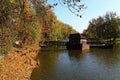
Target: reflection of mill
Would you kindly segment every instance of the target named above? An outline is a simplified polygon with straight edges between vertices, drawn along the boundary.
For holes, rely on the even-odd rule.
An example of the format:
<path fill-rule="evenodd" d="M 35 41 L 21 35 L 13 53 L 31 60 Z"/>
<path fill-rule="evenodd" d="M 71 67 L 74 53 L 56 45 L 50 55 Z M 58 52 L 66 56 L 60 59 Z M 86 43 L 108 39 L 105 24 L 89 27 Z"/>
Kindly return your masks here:
<path fill-rule="evenodd" d="M 69 56 L 72 60 L 72 58 L 79 59 L 80 59 L 80 57 L 81 51 L 76 50 L 76 51 L 71 50 L 67 53 L 69 53 Z"/>
<path fill-rule="evenodd" d="M 89 52 L 87 51 L 75 50 L 70 50 L 69 49 L 68 54 L 70 58 L 70 59 L 74 59 L 78 60 L 83 57 Z"/>

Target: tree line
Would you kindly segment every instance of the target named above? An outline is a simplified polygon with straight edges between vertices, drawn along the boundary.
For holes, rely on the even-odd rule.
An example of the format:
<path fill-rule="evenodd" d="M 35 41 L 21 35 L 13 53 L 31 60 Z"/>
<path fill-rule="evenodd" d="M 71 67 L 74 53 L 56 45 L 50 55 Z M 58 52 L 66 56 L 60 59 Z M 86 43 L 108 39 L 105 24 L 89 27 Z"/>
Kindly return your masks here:
<path fill-rule="evenodd" d="M 87 35 L 88 38 L 100 38 L 104 40 L 108 40 L 109 39 L 110 40 L 111 39 L 115 41 L 115 39 L 120 37 L 120 19 L 118 15 L 117 17 L 117 14 L 113 12 L 109 12 L 104 16 L 99 16 L 98 18 L 94 19 L 93 19 L 90 21 L 89 22 L 88 28 L 82 32 Z"/>
<path fill-rule="evenodd" d="M 4 53 L 5 54 L 13 48 L 14 44 L 15 41 L 19 41 L 23 44 L 21 45 L 27 46 L 33 44 L 37 44 L 38 46 L 40 41 L 42 42 L 46 40 L 59 40 L 66 39 L 70 33 L 72 33 L 76 32 L 71 26 L 62 22 L 58 20 L 55 14 L 52 10 L 53 7 L 57 5 L 57 4 L 52 5 L 48 4 L 47 5 L 47 0 L 1 0 L 0 3 L 0 53 Z"/>

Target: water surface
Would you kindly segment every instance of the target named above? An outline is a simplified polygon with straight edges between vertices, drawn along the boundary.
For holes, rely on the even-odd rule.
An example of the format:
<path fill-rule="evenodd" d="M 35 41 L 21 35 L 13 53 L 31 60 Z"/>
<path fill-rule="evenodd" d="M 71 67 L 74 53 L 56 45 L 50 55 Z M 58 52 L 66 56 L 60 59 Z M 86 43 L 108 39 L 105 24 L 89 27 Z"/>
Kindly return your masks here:
<path fill-rule="evenodd" d="M 117 45 L 115 48 L 111 49 L 91 49 L 88 51 L 73 50 L 69 51 L 64 48 L 63 49 L 55 48 L 43 48 L 40 52 L 38 56 L 38 61 L 40 62 L 40 66 L 34 69 L 34 70 L 31 76 L 31 80 L 120 80 L 120 45 Z"/>

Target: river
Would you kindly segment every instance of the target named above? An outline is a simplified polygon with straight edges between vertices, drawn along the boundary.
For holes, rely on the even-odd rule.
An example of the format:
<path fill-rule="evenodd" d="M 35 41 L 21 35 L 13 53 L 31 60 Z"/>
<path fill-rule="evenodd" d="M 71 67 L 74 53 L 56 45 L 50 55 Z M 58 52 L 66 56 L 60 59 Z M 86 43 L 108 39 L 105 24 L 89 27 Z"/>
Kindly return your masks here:
<path fill-rule="evenodd" d="M 69 51 L 64 48 L 45 48 L 41 49 L 37 59 L 39 60 L 40 66 L 39 66 L 33 70 L 33 72 L 31 76 L 31 80 L 120 80 L 120 45 L 116 45 L 113 49 L 101 49 L 93 48 L 88 51 L 74 50 Z"/>

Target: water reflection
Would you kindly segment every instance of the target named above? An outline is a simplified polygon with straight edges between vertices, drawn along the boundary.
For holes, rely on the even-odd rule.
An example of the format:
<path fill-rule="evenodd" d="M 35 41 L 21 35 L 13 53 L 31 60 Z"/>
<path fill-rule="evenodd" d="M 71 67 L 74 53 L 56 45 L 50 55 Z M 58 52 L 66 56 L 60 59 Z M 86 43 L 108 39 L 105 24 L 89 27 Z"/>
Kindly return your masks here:
<path fill-rule="evenodd" d="M 120 45 L 118 45 L 113 49 L 91 49 L 88 51 L 73 50 L 69 51 L 64 49 L 59 49 L 55 48 L 53 49 L 49 48 L 41 50 L 39 56 L 38 54 L 38 59 L 40 62 L 40 66 L 34 70 L 31 76 L 31 80 L 120 80 L 120 75 L 119 77 L 120 71 Z"/>
<path fill-rule="evenodd" d="M 112 67 L 117 64 L 117 65 L 120 64 L 120 52 L 119 54 L 120 50 L 119 52 L 120 48 L 120 47 L 117 46 L 116 48 L 112 49 L 92 49 L 90 53 L 93 55 L 95 55 L 93 56 L 97 58 L 97 60 L 98 60 L 104 65 L 107 67 L 108 65 L 108 67 L 112 66 Z"/>
<path fill-rule="evenodd" d="M 71 61 L 74 60 L 80 61 L 78 60 L 83 59 L 81 58 L 87 55 L 88 52 L 89 54 L 89 51 L 85 51 L 84 49 L 84 51 L 78 50 L 69 50 L 68 52 L 69 58 Z"/>
<path fill-rule="evenodd" d="M 70 59 L 74 59 L 79 60 L 81 56 L 80 54 L 82 54 L 82 51 L 78 50 L 70 50 L 69 52 L 68 50 L 69 57 Z"/>
<path fill-rule="evenodd" d="M 57 51 L 46 49 L 44 49 L 40 51 L 38 57 L 37 58 L 40 63 L 40 66 L 35 69 L 34 69 L 33 73 L 36 73 L 31 75 L 35 77 L 31 77 L 31 80 L 50 80 L 48 79 L 49 75 L 50 77 L 54 76 L 55 70 L 55 64 L 57 60 L 58 56 Z M 43 52 L 45 53 L 42 53 Z"/>

